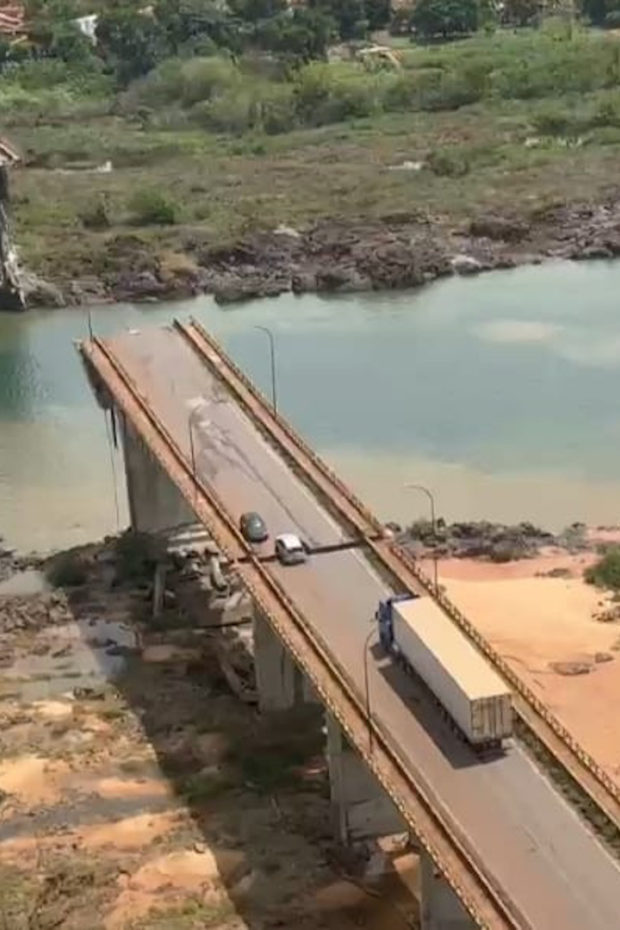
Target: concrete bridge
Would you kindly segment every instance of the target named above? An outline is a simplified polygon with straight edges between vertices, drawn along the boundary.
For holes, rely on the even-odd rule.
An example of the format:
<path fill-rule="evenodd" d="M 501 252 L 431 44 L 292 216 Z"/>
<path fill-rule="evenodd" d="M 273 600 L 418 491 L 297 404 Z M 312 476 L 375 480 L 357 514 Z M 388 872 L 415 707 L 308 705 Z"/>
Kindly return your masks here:
<path fill-rule="evenodd" d="M 469 930 L 475 926 L 497 930 L 611 930 L 620 924 L 620 869 L 586 824 L 558 793 L 517 738 L 503 756 L 483 761 L 457 736 L 421 687 L 376 651 L 371 623 L 378 600 L 396 591 L 430 592 L 507 678 L 512 674 L 468 622 L 385 536 L 381 524 L 269 406 L 217 344 L 197 323 L 124 333 L 106 341 L 95 339 L 80 346 L 93 390 L 104 409 L 111 412 L 122 433 L 131 519 L 134 529 L 156 532 L 198 519 L 233 563 L 253 599 L 256 668 L 261 709 L 266 713 L 317 702 L 326 710 L 327 754 L 335 823 L 343 843 L 407 830 L 420 850 L 423 930 Z M 516 705 L 521 724 L 579 784 L 600 818 L 612 829 L 620 823 L 618 791 L 549 712 L 513 677 Z M 292 569 L 264 560 L 247 545 L 237 528 L 240 513 L 256 509 L 265 519 L 272 535 L 293 530 L 315 547 L 331 549 Z M 357 544 L 334 552 L 335 543 Z"/>

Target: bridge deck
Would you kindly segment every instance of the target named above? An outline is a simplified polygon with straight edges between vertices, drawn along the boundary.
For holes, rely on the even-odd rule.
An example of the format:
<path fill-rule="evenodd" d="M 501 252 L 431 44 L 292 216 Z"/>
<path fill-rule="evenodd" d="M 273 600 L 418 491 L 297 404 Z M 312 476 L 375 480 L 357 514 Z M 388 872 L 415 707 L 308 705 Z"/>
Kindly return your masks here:
<path fill-rule="evenodd" d="M 482 764 L 452 732 L 412 681 L 371 649 L 369 676 L 372 710 L 398 746 L 416 780 L 464 834 L 496 884 L 536 930 L 613 930 L 620 914 L 620 869 L 517 744 L 503 757 Z M 197 473 L 212 485 L 232 516 L 237 517 L 245 510 L 258 510 L 264 517 L 272 535 L 292 529 L 317 547 L 343 539 L 343 531 L 267 443 L 258 430 L 179 334 L 166 328 L 119 335 L 106 343 L 189 459 L 191 454 L 189 412 Z M 361 694 L 364 687 L 363 647 L 378 599 L 389 592 L 366 559 L 358 550 L 315 556 L 305 565 L 287 569 L 276 564 L 268 566 L 344 667 Z"/>

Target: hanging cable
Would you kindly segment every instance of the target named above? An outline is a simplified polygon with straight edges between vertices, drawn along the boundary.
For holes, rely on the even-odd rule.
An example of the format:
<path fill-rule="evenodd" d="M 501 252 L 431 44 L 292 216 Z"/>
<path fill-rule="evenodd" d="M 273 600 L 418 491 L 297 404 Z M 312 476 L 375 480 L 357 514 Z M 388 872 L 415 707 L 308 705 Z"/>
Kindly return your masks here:
<path fill-rule="evenodd" d="M 106 433 L 108 444 L 108 448 L 112 473 L 114 498 L 116 518 L 116 528 L 117 532 L 120 532 L 120 512 L 115 463 L 114 459 L 113 442 L 110 426 L 107 415 L 107 411 L 104 411 L 104 415 L 106 427 Z M 113 415 L 112 407 L 110 408 L 111 417 Z"/>

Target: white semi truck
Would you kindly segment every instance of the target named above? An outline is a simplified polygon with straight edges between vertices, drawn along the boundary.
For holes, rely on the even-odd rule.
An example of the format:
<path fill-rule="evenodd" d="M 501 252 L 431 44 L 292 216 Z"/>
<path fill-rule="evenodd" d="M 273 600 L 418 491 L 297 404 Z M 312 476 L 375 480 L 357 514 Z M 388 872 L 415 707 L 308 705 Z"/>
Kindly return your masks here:
<path fill-rule="evenodd" d="M 503 680 L 472 644 L 453 620 L 428 596 L 396 595 L 380 602 L 376 614 L 380 641 L 385 650 L 412 670 L 430 690 L 471 745 L 479 749 L 501 746 L 503 740 L 511 736 L 513 731 L 512 695 Z"/>

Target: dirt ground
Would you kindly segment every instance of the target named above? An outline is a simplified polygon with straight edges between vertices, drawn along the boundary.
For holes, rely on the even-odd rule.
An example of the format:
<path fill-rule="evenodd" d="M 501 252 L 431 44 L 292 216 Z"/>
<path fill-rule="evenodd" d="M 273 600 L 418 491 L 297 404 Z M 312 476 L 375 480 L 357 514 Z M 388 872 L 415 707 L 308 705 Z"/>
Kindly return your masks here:
<path fill-rule="evenodd" d="M 572 555 L 564 551 L 548 549 L 535 558 L 497 564 L 470 559 L 445 559 L 438 562 L 439 580 L 452 600 L 481 631 L 521 677 L 571 731 L 587 751 L 620 783 L 620 717 L 617 711 L 620 700 L 620 619 L 609 619 L 616 606 L 610 596 L 583 581 L 583 570 L 597 557 L 592 551 Z M 432 562 L 423 567 L 432 574 Z M 610 542 L 616 538 L 608 534 Z"/>
<path fill-rule="evenodd" d="M 415 921 L 416 905 L 405 886 L 415 881 L 415 858 L 400 854 L 389 877 L 373 882 L 363 864 L 348 862 L 333 841 L 321 730 L 310 721 L 293 729 L 265 719 L 231 692 L 214 659 L 214 632 L 189 628 L 173 600 L 154 627 L 144 619 L 150 609 L 148 588 L 117 584 L 108 558 L 96 553 L 89 558 L 87 582 L 69 591 L 0 595 L 0 927 L 15 930 L 181 930 L 295 927 L 305 930 L 342 930 L 362 926 L 378 930 L 403 930 Z"/>

